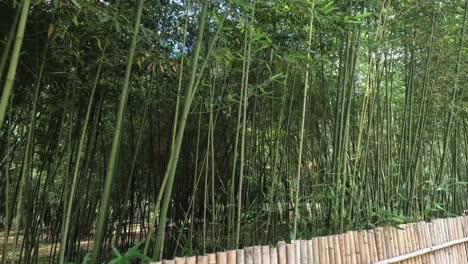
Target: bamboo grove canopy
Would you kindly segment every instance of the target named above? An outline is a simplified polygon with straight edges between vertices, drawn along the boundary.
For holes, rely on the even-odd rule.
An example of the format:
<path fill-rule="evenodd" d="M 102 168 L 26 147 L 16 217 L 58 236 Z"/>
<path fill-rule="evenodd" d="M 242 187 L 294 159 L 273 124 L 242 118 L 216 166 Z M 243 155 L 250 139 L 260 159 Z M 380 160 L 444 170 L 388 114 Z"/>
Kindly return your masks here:
<path fill-rule="evenodd" d="M 191 255 L 314 236 L 463 214 L 468 208 L 468 128 L 467 101 L 468 65 L 466 33 L 467 0 L 166 0 L 147 1 L 81 0 L 9 0 L 0 2 L 0 219 L 2 223 L 1 261 L 19 260 L 23 263 L 56 262 L 107 261 L 126 252 L 142 259 Z"/>

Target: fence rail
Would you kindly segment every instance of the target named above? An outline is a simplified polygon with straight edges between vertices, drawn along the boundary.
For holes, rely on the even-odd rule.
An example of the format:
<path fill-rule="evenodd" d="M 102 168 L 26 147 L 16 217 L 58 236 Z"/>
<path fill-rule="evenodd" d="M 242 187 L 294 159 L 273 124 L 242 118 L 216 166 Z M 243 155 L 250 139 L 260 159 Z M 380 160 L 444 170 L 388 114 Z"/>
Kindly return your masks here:
<path fill-rule="evenodd" d="M 160 262 L 153 262 L 159 264 L 323 264 L 327 263 L 346 264 L 358 264 L 373 263 L 378 264 L 399 263 L 418 264 L 427 263 L 442 264 L 446 263 L 455 264 L 468 264 L 468 216 L 455 217 L 457 218 L 439 219 L 428 222 L 421 222 L 402 225 L 398 228 L 388 227 L 380 227 L 372 230 L 352 231 L 342 234 L 313 238 L 309 240 L 297 240 L 290 243 L 279 242 L 276 248 L 265 246 L 255 246 L 242 249 L 213 253 L 201 256 L 185 257 L 178 257 L 173 260 L 164 260 Z"/>

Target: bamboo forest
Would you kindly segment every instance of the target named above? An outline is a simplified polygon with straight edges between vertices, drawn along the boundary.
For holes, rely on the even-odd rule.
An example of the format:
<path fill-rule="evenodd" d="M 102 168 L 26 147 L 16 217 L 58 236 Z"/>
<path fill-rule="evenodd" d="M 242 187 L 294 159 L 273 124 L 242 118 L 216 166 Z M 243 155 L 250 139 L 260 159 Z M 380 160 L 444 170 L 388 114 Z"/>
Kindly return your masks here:
<path fill-rule="evenodd" d="M 181 256 L 190 256 L 254 245 L 274 245 L 279 241 L 289 241 L 365 229 L 468 214 L 468 93 L 468 53 L 467 26 L 468 0 L 102 0 L 1 0 L 0 8 L 0 263 L 143 263 Z"/>

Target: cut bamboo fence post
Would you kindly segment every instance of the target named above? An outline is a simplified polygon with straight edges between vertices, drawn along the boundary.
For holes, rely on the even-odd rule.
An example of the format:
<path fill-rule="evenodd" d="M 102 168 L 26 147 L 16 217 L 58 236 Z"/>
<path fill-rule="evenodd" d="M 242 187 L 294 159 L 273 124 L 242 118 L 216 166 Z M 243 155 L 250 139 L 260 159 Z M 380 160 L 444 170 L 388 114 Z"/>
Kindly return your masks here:
<path fill-rule="evenodd" d="M 262 246 L 261 249 L 261 256 L 262 260 L 261 263 L 264 264 L 270 264 L 270 250 L 269 246 Z"/>
<path fill-rule="evenodd" d="M 375 262 L 379 260 L 378 257 L 376 244 L 375 239 L 375 235 L 374 230 L 368 230 L 367 233 L 368 240 L 369 246 L 369 253 L 370 261 L 371 263 Z"/>
<path fill-rule="evenodd" d="M 230 250 L 228 251 L 227 252 L 227 264 L 236 264 L 236 250 Z M 201 263 L 196 263 L 199 264 Z"/>
<path fill-rule="evenodd" d="M 370 257 L 370 251 L 368 238 L 368 234 L 366 230 L 362 230 L 364 231 L 360 231 L 361 237 L 362 237 L 363 249 L 363 254 L 364 258 L 363 259 L 364 263 L 369 263 L 371 262 Z"/>
<path fill-rule="evenodd" d="M 334 248 L 335 250 L 334 241 L 334 236 L 328 236 L 327 238 L 326 236 L 328 248 L 328 253 L 329 263 L 336 263 L 335 256 Z"/>
<path fill-rule="evenodd" d="M 287 257 L 286 250 L 286 246 L 284 242 L 279 242 L 278 245 L 278 264 L 287 264 Z"/>
<path fill-rule="evenodd" d="M 209 254 L 207 255 L 208 257 L 208 264 L 216 264 L 216 254 L 214 253 Z"/>
<path fill-rule="evenodd" d="M 208 257 L 205 255 L 201 255 L 203 256 L 197 256 L 197 264 L 208 264 Z M 233 263 L 229 263 L 228 261 L 228 264 L 235 264 L 235 262 Z"/>
<path fill-rule="evenodd" d="M 305 240 L 301 240 L 297 242 L 300 244 L 300 264 L 308 264 L 308 256 L 307 251 L 308 253 L 307 246 L 307 241 Z M 297 264 L 299 264 L 298 262 Z"/>
<path fill-rule="evenodd" d="M 186 258 L 182 257 L 175 257 L 175 264 L 186 264 Z"/>
<path fill-rule="evenodd" d="M 254 246 L 253 249 L 253 264 L 262 264 L 262 257 L 261 246 Z"/>
<path fill-rule="evenodd" d="M 312 264 L 314 260 L 313 249 L 313 245 L 312 240 L 307 240 L 307 244 L 308 258 L 308 264 Z"/>
<path fill-rule="evenodd" d="M 286 244 L 286 254 L 287 264 L 295 264 L 296 259 L 295 252 L 295 248 L 294 244 L 288 244 L 290 243 Z"/>
<path fill-rule="evenodd" d="M 349 232 L 350 242 L 351 258 L 352 264 L 356 264 L 358 263 L 357 260 L 355 245 L 354 238 L 354 231 L 351 231 Z"/>
<path fill-rule="evenodd" d="M 236 263 L 239 264 L 245 264 L 245 259 L 244 250 L 240 249 L 236 250 Z"/>
<path fill-rule="evenodd" d="M 216 260 L 217 264 L 227 264 L 227 253 L 225 252 L 219 252 L 217 253 L 216 254 Z"/>
<path fill-rule="evenodd" d="M 334 259 L 336 263 L 337 264 L 342 264 L 341 254 L 341 250 L 342 244 L 340 243 L 340 239 L 341 235 L 335 235 L 333 240 L 334 242 L 334 251 L 335 255 Z"/>
<path fill-rule="evenodd" d="M 361 246 L 362 239 L 361 241 L 360 233 L 357 231 L 353 231 L 352 234 L 353 234 L 354 244 L 354 248 L 356 259 L 356 263 L 363 263 L 363 259 Z"/>
<path fill-rule="evenodd" d="M 386 258 L 395 256 L 393 251 L 393 240 L 391 236 L 391 230 L 389 226 L 384 226 L 382 232 L 383 236 L 383 240 L 385 244 L 386 252 Z"/>
<path fill-rule="evenodd" d="M 244 248 L 244 256 L 245 264 L 253 264 L 253 247 L 248 247 Z"/>
<path fill-rule="evenodd" d="M 278 264 L 278 256 L 277 252 L 278 252 L 276 248 L 271 247 L 270 250 L 270 264 Z"/>
<path fill-rule="evenodd" d="M 456 221 L 457 225 L 458 235 L 459 233 L 459 239 L 465 237 L 463 233 L 463 217 L 458 217 Z M 461 254 L 461 260 L 468 260 L 468 255 L 467 253 L 468 247 L 467 243 L 464 243 L 460 245 L 461 249 L 460 248 Z"/>
<path fill-rule="evenodd" d="M 376 247 L 377 255 L 378 260 L 383 260 L 385 257 L 384 249 L 382 243 L 382 228 L 376 228 L 374 232 L 375 238 Z"/>
<path fill-rule="evenodd" d="M 318 239 L 316 238 L 312 238 L 313 250 L 314 259 L 313 262 L 315 264 L 319 264 L 320 259 L 319 252 L 318 243 Z"/>
<path fill-rule="evenodd" d="M 317 241 L 319 256 L 319 263 L 326 263 L 325 249 L 323 239 L 324 238 L 320 237 L 316 239 L 318 240 Z"/>
<path fill-rule="evenodd" d="M 190 257 L 187 257 L 186 260 L 186 264 L 196 264 L 196 259 L 198 259 L 194 256 Z"/>
<path fill-rule="evenodd" d="M 162 264 L 174 264 L 175 261 L 173 260 L 162 260 Z"/>
<path fill-rule="evenodd" d="M 301 260 L 300 245 L 299 240 L 293 240 L 295 241 L 291 241 L 291 245 L 292 244 L 294 245 L 295 253 L 295 262 L 293 263 L 298 264 L 302 263 L 301 262 Z"/>

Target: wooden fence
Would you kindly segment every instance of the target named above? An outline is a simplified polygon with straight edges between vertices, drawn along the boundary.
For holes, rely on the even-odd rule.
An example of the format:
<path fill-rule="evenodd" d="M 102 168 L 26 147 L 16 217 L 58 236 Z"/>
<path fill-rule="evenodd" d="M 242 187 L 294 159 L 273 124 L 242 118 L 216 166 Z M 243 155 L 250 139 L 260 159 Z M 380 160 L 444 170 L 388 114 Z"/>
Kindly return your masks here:
<path fill-rule="evenodd" d="M 468 264 L 468 216 L 455 217 L 457 218 L 439 219 L 429 222 L 423 222 L 401 225 L 397 228 L 389 227 L 380 227 L 373 230 L 351 231 L 344 234 L 313 238 L 309 240 L 297 240 L 290 243 L 279 242 L 277 247 L 261 246 L 247 247 L 243 249 L 220 252 L 199 256 L 178 258 L 153 263 L 162 264 L 322 264 L 326 263 L 347 264 L 374 263 L 378 264 L 395 263 L 401 263 L 418 264 L 422 263 L 449 264 Z"/>

